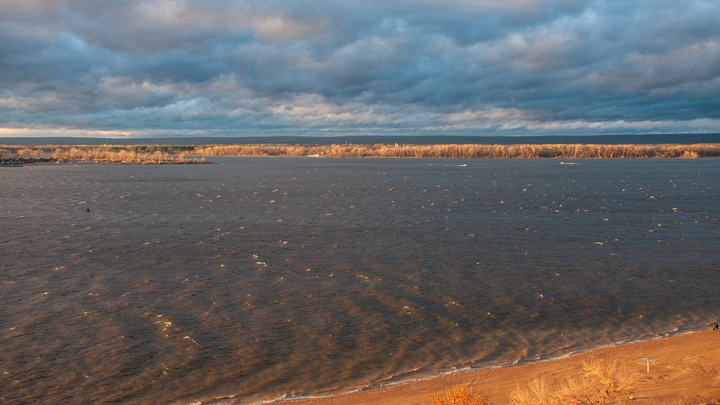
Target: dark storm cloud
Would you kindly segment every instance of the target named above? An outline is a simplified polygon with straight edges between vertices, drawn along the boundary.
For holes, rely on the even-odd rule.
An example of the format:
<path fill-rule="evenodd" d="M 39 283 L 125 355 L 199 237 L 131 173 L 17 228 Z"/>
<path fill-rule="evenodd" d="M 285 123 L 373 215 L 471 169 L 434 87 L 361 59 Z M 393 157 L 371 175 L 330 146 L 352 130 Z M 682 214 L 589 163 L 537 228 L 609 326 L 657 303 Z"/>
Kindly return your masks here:
<path fill-rule="evenodd" d="M 0 4 L 0 136 L 22 135 L 85 134 L 114 136 L 315 134 L 520 134 L 571 133 L 720 132 L 720 5 L 713 1 L 653 1 L 451 0 L 440 2 L 425 0 L 347 2 L 327 1 L 230 1 L 130 0 L 102 3 L 93 1 L 7 0 Z"/>

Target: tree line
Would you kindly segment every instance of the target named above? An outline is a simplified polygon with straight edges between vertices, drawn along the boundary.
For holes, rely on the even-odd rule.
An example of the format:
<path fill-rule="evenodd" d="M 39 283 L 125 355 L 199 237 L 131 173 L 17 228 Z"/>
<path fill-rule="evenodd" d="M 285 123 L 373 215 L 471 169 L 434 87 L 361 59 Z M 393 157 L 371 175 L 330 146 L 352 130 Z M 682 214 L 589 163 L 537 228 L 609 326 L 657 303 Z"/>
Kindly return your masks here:
<path fill-rule="evenodd" d="M 577 144 L 511 145 L 453 144 L 424 145 L 404 144 L 342 144 L 320 145 L 255 144 L 253 145 L 199 145 L 195 146 L 151 145 L 129 146 L 47 146 L 0 147 L 0 155 L 4 157 L 16 156 L 21 157 L 50 157 L 54 159 L 66 161 L 85 161 L 158 163 L 167 162 L 179 163 L 191 156 L 300 156 L 342 158 L 557 158 L 576 159 L 599 158 L 687 158 L 716 157 L 720 156 L 720 144 L 698 144 L 688 145 L 668 144 L 648 145 L 638 144 L 616 145 Z"/>
<path fill-rule="evenodd" d="M 125 147 L 107 146 L 87 146 L 69 147 L 41 146 L 5 147 L 0 150 L 0 156 L 9 157 L 50 158 L 54 160 L 66 162 L 77 161 L 94 161 L 106 163 L 133 163 L 156 164 L 170 163 L 174 164 L 191 163 L 206 163 L 205 159 L 189 159 L 174 153 L 174 149 L 169 153 L 167 148 L 143 146 L 138 147 L 132 146 Z"/>

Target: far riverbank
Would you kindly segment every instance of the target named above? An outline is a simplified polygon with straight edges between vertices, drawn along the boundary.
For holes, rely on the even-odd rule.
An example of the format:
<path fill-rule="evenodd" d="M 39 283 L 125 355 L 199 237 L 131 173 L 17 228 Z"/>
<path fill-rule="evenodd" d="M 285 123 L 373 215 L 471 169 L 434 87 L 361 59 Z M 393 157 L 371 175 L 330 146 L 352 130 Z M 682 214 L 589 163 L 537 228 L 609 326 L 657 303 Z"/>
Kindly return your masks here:
<path fill-rule="evenodd" d="M 129 146 L 113 145 L 91 146 L 62 146 L 58 145 L 30 146 L 20 146 L 0 145 L 0 155 L 4 158 L 36 158 L 69 161 L 99 161 L 117 163 L 147 162 L 154 163 L 181 163 L 190 156 L 317 157 L 336 158 L 450 158 L 473 159 L 483 158 L 506 159 L 549 159 L 658 158 L 697 158 L 720 157 L 720 143 L 678 144 L 628 144 L 614 145 L 592 144 L 544 144 L 496 145 L 474 144 L 437 144 L 431 145 L 388 143 L 371 144 L 324 144 L 320 145 L 286 144 L 192 145 L 139 145 Z"/>

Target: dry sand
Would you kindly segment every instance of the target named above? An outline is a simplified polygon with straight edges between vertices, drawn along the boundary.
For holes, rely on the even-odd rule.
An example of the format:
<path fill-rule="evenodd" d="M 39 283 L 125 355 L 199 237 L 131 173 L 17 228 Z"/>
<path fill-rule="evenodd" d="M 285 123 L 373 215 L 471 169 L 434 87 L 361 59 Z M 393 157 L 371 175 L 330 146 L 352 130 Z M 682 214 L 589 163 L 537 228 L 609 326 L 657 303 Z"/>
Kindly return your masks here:
<path fill-rule="evenodd" d="M 510 404 L 508 395 L 518 384 L 524 385 L 536 378 L 542 378 L 545 382 L 560 381 L 583 373 L 582 361 L 616 361 L 618 365 L 637 371 L 639 376 L 633 390 L 612 403 L 645 405 L 656 404 L 720 404 L 720 332 L 708 331 L 649 341 L 617 345 L 550 361 L 447 375 L 439 378 L 374 389 L 330 397 L 283 402 L 283 404 L 308 405 L 364 404 L 381 405 L 401 404 L 406 405 L 421 404 L 430 405 L 429 395 L 444 394 L 446 388 L 461 386 L 469 387 L 476 393 L 487 395 L 492 405 Z M 636 363 L 641 357 L 656 360 L 659 364 L 650 366 L 650 372 L 646 373 L 646 366 Z"/>

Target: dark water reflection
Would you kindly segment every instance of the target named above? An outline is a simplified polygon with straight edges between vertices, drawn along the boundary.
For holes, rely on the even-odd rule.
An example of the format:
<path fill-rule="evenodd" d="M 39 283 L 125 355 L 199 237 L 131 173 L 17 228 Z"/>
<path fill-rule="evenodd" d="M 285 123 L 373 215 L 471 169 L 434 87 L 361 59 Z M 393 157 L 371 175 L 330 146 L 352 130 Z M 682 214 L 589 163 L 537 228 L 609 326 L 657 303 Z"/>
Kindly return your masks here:
<path fill-rule="evenodd" d="M 34 166 L 1 170 L 0 296 L 4 314 L 0 319 L 0 387 L 5 403 L 189 403 L 227 396 L 223 401 L 250 402 L 277 397 L 339 391 L 452 370 L 541 359 L 611 343 L 703 328 L 718 315 L 718 204 L 720 193 L 717 160 L 581 160 L 563 164 L 556 160 L 448 160 L 225 158 L 218 165 L 174 166 Z"/>

